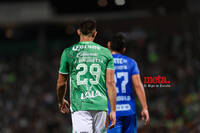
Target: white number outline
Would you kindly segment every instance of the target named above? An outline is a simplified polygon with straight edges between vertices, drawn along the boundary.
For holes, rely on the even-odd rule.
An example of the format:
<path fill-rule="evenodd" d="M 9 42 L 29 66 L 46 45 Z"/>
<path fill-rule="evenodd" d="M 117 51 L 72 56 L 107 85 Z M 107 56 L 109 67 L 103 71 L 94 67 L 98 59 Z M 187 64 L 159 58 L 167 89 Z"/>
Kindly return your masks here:
<path fill-rule="evenodd" d="M 86 74 L 88 70 L 87 65 L 85 64 L 78 64 L 76 68 L 76 70 L 80 70 L 80 68 L 83 68 L 83 70 L 78 72 L 76 77 L 77 79 L 77 85 L 87 84 L 88 80 L 87 78 L 83 79 L 83 81 L 80 80 L 80 76 Z"/>
<path fill-rule="evenodd" d="M 76 68 L 76 70 L 80 70 L 80 68 L 83 68 L 83 70 L 78 72 L 76 77 L 77 81 L 77 85 L 84 85 L 82 84 L 88 85 L 88 78 L 84 78 L 81 82 L 80 77 L 81 75 L 85 75 L 88 71 L 88 68 L 86 64 L 82 63 L 80 64 L 78 64 Z M 96 77 L 95 80 L 91 79 L 89 79 L 90 83 L 93 85 L 95 85 L 99 83 L 100 76 L 101 70 L 101 66 L 98 64 L 94 64 L 90 65 L 90 71 L 89 71 L 91 75 L 95 76 Z M 94 69 L 94 68 L 97 68 L 95 72 Z"/>
<path fill-rule="evenodd" d="M 98 84 L 99 82 L 100 74 L 101 70 L 101 66 L 98 64 L 92 64 L 90 67 L 90 72 L 91 74 L 96 76 L 96 78 L 95 79 L 97 80 L 95 80 L 89 79 L 90 83 L 93 84 Z M 94 69 L 94 68 L 97 68 L 95 72 Z"/>
<path fill-rule="evenodd" d="M 128 82 L 128 72 L 117 72 L 115 76 L 115 80 L 117 85 L 117 79 L 119 79 L 123 77 L 124 77 L 121 83 L 121 89 L 122 93 L 126 93 L 126 86 Z M 120 88 L 116 87 L 117 91 L 117 93 L 119 93 L 119 89 Z"/>

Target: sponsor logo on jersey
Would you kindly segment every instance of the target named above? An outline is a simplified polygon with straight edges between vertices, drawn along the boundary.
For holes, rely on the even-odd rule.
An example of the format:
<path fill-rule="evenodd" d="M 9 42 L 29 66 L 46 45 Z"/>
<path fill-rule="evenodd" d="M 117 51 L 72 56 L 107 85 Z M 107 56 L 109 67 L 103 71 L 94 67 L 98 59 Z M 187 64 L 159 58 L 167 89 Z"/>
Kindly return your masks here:
<path fill-rule="evenodd" d="M 84 52 L 80 52 L 75 56 L 78 57 L 92 57 L 90 56 L 94 57 L 97 57 L 98 55 L 98 53 L 94 53 Z"/>
<path fill-rule="evenodd" d="M 126 111 L 131 110 L 131 106 L 128 104 L 119 104 L 117 105 L 116 106 L 116 111 Z"/>
<path fill-rule="evenodd" d="M 118 66 L 114 66 L 115 70 L 127 70 L 128 69 L 127 65 L 122 65 Z"/>
<path fill-rule="evenodd" d="M 127 63 L 127 60 L 122 58 L 114 58 L 114 64 L 120 64 Z"/>
<path fill-rule="evenodd" d="M 100 92 L 97 90 L 95 91 L 88 91 L 84 93 L 81 94 L 81 98 L 82 100 L 88 98 L 94 98 L 100 96 L 102 96 Z"/>
<path fill-rule="evenodd" d="M 100 50 L 100 47 L 95 45 L 75 45 L 77 46 L 73 46 L 72 49 L 74 51 L 81 51 L 79 50 L 87 48 L 91 49 Z"/>
<path fill-rule="evenodd" d="M 117 100 L 118 102 L 121 101 L 130 101 L 131 100 L 131 96 L 117 96 Z"/>

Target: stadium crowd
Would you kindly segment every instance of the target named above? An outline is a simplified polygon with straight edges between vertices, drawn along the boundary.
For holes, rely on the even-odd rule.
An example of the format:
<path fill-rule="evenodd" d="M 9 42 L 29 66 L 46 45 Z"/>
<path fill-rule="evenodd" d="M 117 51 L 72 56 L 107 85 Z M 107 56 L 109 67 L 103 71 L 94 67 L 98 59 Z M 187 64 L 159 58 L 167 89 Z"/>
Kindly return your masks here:
<path fill-rule="evenodd" d="M 140 69 L 143 81 L 143 76 L 160 75 L 166 76 L 171 82 L 171 87 L 161 88 L 145 88 L 147 96 L 147 100 L 149 107 L 150 119 L 151 117 L 150 126 L 145 127 L 140 119 L 140 107 L 138 107 L 139 133 L 192 133 L 200 132 L 200 113 L 199 115 L 200 107 L 200 66 L 199 53 L 193 51 L 198 51 L 200 46 L 195 44 L 195 43 L 187 33 L 183 34 L 164 35 L 160 34 L 152 35 L 140 29 L 140 32 L 134 32 L 134 34 L 129 34 L 128 36 L 130 47 L 127 52 L 127 55 L 133 57 L 138 63 Z M 21 54 L 14 56 L 1 56 L 0 59 L 0 116 L 0 133 L 64 133 L 71 132 L 71 121 L 70 115 L 63 115 L 58 111 L 56 95 L 56 81 L 58 72 L 60 52 L 62 49 L 57 52 L 43 57 L 38 56 L 36 52 L 32 54 Z M 135 38 L 132 41 L 131 38 Z"/>

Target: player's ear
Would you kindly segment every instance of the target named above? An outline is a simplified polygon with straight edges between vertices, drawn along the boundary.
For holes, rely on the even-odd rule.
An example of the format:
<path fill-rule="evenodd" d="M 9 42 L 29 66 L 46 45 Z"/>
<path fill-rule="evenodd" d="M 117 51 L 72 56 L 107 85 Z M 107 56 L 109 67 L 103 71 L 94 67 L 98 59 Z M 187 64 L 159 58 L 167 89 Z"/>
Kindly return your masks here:
<path fill-rule="evenodd" d="M 126 48 L 123 48 L 122 50 L 122 54 L 124 54 L 126 52 Z"/>
<path fill-rule="evenodd" d="M 111 50 L 111 42 L 109 40 L 107 43 L 107 48 Z"/>
<path fill-rule="evenodd" d="M 77 29 L 77 33 L 80 37 L 81 31 L 80 33 L 80 29 Z"/>
<path fill-rule="evenodd" d="M 97 31 L 94 32 L 92 37 L 95 38 L 97 34 Z"/>

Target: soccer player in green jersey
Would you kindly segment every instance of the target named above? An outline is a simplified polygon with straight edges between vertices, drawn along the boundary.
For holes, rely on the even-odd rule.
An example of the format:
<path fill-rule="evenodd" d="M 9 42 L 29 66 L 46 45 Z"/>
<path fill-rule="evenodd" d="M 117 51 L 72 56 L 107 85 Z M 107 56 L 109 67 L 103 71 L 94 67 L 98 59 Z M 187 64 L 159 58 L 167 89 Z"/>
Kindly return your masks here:
<path fill-rule="evenodd" d="M 71 112 L 73 133 L 102 133 L 106 132 L 106 122 L 108 107 L 108 98 L 111 106 L 111 112 L 108 118 L 111 120 L 111 124 L 110 128 L 114 127 L 116 120 L 116 93 L 114 75 L 114 69 L 113 58 L 111 53 L 108 49 L 103 47 L 98 44 L 93 42 L 95 38 L 97 33 L 96 28 L 96 24 L 95 20 L 89 19 L 82 22 L 77 32 L 80 37 L 80 42 L 79 42 L 64 50 L 61 57 L 60 67 L 58 77 L 57 86 L 57 90 L 58 102 L 59 110 L 63 113 L 68 113 L 70 108 Z M 67 87 L 67 82 L 68 78 L 70 82 L 70 105 L 64 98 L 66 93 Z"/>

